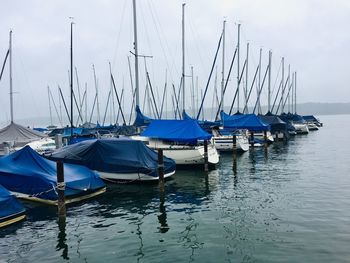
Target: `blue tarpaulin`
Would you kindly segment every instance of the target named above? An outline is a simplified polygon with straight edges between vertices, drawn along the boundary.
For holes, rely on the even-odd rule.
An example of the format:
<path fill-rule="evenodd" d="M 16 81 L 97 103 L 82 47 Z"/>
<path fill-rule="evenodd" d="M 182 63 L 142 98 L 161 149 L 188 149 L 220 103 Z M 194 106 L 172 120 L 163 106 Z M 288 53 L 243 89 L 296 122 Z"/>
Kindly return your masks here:
<path fill-rule="evenodd" d="M 206 131 L 211 131 L 212 127 L 219 126 L 221 125 L 221 122 L 219 121 L 215 121 L 201 120 L 197 120 L 193 118 L 191 118 L 184 110 L 183 115 L 183 119 L 186 120 L 196 120 L 203 130 L 204 129 Z"/>
<path fill-rule="evenodd" d="M 270 130 L 270 125 L 267 124 L 260 120 L 257 115 L 253 114 L 230 115 L 227 114 L 222 111 L 221 112 L 221 119 L 224 128 L 235 129 L 247 129 L 254 132 L 266 131 Z"/>
<path fill-rule="evenodd" d="M 22 213 L 25 211 L 24 207 L 18 202 L 14 195 L 13 195 L 6 189 L 2 186 L 0 184 L 0 220 L 17 214 Z"/>
<path fill-rule="evenodd" d="M 38 198 L 50 200 L 57 200 L 57 194 L 55 190 L 57 179 L 56 163 L 46 159 L 33 150 L 28 145 L 20 150 L 4 157 L 0 158 L 0 184 L 12 192 L 17 192 L 30 195 L 37 195 Z M 101 188 L 105 186 L 98 174 L 85 167 L 71 164 L 64 164 L 64 176 L 66 185 L 65 192 L 65 196 L 68 197 L 76 195 L 82 195 Z"/>
<path fill-rule="evenodd" d="M 51 154 L 48 158 L 55 160 L 61 159 L 65 162 L 87 166 L 90 169 L 102 172 L 117 173 L 142 173 L 156 177 L 158 176 L 157 169 L 158 165 L 157 160 L 157 153 L 147 147 L 143 142 L 135 140 L 122 138 L 118 139 L 111 139 L 89 140 L 80 142 L 76 144 L 67 146 L 60 149 Z M 175 162 L 171 159 L 164 157 L 164 167 L 165 173 L 167 173 L 175 171 Z"/>
<path fill-rule="evenodd" d="M 305 121 L 303 117 L 301 115 L 289 113 L 282 113 L 279 117 L 284 121 L 286 120 L 299 123 L 305 123 Z"/>
<path fill-rule="evenodd" d="M 200 140 L 209 140 L 212 136 L 208 133 L 203 130 L 195 120 L 155 120 L 151 122 L 151 123 L 141 135 L 142 136 L 169 141 L 176 142 L 184 143 L 195 144 Z"/>
<path fill-rule="evenodd" d="M 270 125 L 271 129 L 271 133 L 275 134 L 277 132 L 287 132 L 287 123 L 283 121 L 277 116 L 271 115 L 273 116 L 267 115 L 259 115 L 258 117 L 265 123 Z"/>
<path fill-rule="evenodd" d="M 136 106 L 135 111 L 136 109 L 136 118 L 134 122 L 134 125 L 138 127 L 148 126 L 148 125 L 154 120 L 144 115 L 141 111 L 139 107 L 140 106 Z"/>

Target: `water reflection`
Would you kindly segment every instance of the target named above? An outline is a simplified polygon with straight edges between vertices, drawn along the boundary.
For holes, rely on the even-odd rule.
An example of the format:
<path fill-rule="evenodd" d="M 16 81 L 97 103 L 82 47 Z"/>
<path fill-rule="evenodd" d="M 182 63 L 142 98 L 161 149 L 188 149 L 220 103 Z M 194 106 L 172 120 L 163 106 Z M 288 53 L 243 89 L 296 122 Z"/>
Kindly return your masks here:
<path fill-rule="evenodd" d="M 160 233 L 164 233 L 168 232 L 169 228 L 169 227 L 167 223 L 167 218 L 165 202 L 165 193 L 164 191 L 160 191 L 159 194 L 160 195 L 159 210 L 160 214 L 157 216 L 160 225 L 159 229 Z"/>
<path fill-rule="evenodd" d="M 61 257 L 66 260 L 69 260 L 68 253 L 68 246 L 66 242 L 67 241 L 66 228 L 66 216 L 60 215 L 62 216 L 59 216 L 57 221 L 59 230 L 57 240 L 56 251 L 62 251 Z"/>

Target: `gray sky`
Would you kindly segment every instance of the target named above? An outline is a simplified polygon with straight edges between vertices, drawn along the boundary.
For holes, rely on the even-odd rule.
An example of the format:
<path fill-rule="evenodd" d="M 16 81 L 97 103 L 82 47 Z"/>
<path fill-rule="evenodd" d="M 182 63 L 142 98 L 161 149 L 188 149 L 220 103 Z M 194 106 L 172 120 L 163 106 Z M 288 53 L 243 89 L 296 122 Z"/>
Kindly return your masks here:
<path fill-rule="evenodd" d="M 298 71 L 298 102 L 349 102 L 350 64 L 350 35 L 348 29 L 350 22 L 350 1 L 344 0 L 325 1 L 321 0 L 219 0 L 186 0 L 186 74 L 190 75 L 192 65 L 198 80 L 199 89 L 204 89 L 206 84 L 222 27 L 222 20 L 227 19 L 226 36 L 226 75 L 237 40 L 237 23 L 242 23 L 241 48 L 241 68 L 245 59 L 246 43 L 250 41 L 249 76 L 248 82 L 252 80 L 253 70 L 259 61 L 259 47 L 263 48 L 263 62 L 262 71 L 266 68 L 269 48 L 273 51 L 272 81 L 274 85 L 281 57 L 285 56 L 286 66 L 291 63 L 291 69 Z M 88 89 L 89 115 L 91 109 L 94 93 L 92 64 L 95 64 L 100 94 L 100 111 L 103 116 L 110 85 L 108 62 L 112 62 L 112 69 L 115 76 L 118 92 L 125 86 L 125 111 L 130 112 L 131 96 L 127 57 L 133 46 L 132 0 L 58 1 L 31 0 L 25 1 L 14 0 L 1 2 L 0 53 L 1 64 L 8 47 L 8 31 L 13 28 L 13 72 L 15 96 L 15 119 L 48 116 L 47 86 L 49 85 L 58 104 L 57 84 L 61 86 L 67 100 L 69 92 L 68 81 L 70 33 L 70 16 L 74 16 L 74 63 L 78 70 L 81 89 L 87 83 Z M 172 0 L 137 0 L 139 43 L 139 54 L 154 56 L 146 62 L 153 86 L 159 91 L 159 100 L 165 81 L 165 71 L 169 88 L 172 83 L 178 88 L 181 74 L 181 9 L 182 1 Z M 9 120 L 9 102 L 8 66 L 0 83 L 0 124 Z M 236 70 L 234 66 L 225 100 L 225 106 L 230 105 L 236 86 Z M 143 103 L 143 91 L 146 84 L 143 60 L 140 60 L 140 70 L 141 106 Z M 205 105 L 211 108 L 214 88 L 214 74 Z M 186 79 L 186 103 L 190 106 L 191 77 Z M 220 85 L 221 52 L 218 59 L 218 85 Z M 262 105 L 267 103 L 265 87 L 262 97 Z M 168 110 L 172 107 L 169 95 Z"/>

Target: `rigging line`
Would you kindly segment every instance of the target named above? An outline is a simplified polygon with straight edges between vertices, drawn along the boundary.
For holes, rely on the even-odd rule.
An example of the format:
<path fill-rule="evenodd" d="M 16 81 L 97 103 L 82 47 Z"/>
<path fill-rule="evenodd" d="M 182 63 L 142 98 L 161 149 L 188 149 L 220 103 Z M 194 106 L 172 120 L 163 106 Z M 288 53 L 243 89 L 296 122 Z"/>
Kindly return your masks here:
<path fill-rule="evenodd" d="M 7 59 L 9 55 L 9 51 L 10 52 L 8 48 L 6 55 L 5 56 L 5 57 L 2 68 L 0 76 L 0 82 L 2 77 L 3 74 Z"/>
<path fill-rule="evenodd" d="M 247 60 L 245 60 L 240 76 L 238 82 L 240 84 L 242 80 L 245 69 L 247 64 Z M 238 89 L 237 87 L 234 98 L 231 105 L 229 114 L 233 113 L 232 112 L 232 108 L 233 110 L 234 103 L 237 97 L 238 93 Z"/>
<path fill-rule="evenodd" d="M 176 93 L 175 85 L 173 84 L 172 83 L 173 90 L 175 101 L 176 104 L 174 108 L 175 108 L 175 120 L 177 117 L 177 113 L 179 114 L 179 118 L 181 118 L 181 114 L 180 114 L 178 105 L 179 103 Z"/>
<path fill-rule="evenodd" d="M 83 107 L 86 96 L 86 89 L 83 94 L 82 102 L 81 103 L 80 108 L 80 112 L 82 112 L 82 107 Z M 78 125 L 79 119 L 78 119 L 76 123 L 76 127 Z"/>
<path fill-rule="evenodd" d="M 256 109 L 256 108 L 258 105 L 261 106 L 257 103 L 259 102 L 261 93 L 265 82 L 266 78 L 269 68 L 269 66 L 267 66 L 264 76 L 262 84 L 258 92 L 257 100 L 256 101 L 253 111 L 254 114 Z"/>
<path fill-rule="evenodd" d="M 248 108 L 248 102 L 252 91 L 255 84 L 256 79 L 259 68 L 259 65 L 258 65 L 255 72 L 253 80 L 251 84 L 251 85 L 248 96 L 247 95 L 247 99 L 245 103 L 245 108 L 244 106 L 243 112 L 246 112 Z"/>
<path fill-rule="evenodd" d="M 277 83 L 278 79 L 282 66 L 282 62 L 280 62 L 279 65 L 278 71 L 276 77 L 273 87 L 272 91 L 271 92 L 272 95 L 274 91 Z"/>
<path fill-rule="evenodd" d="M 91 112 L 89 120 L 89 124 L 90 124 L 92 120 L 93 114 L 97 99 L 97 95 L 95 93 L 95 95 L 92 108 L 91 111 Z"/>
<path fill-rule="evenodd" d="M 62 120 L 60 116 L 54 100 L 50 89 L 49 90 L 49 94 L 51 98 L 51 102 L 52 101 L 57 115 L 61 126 L 63 126 Z"/>
<path fill-rule="evenodd" d="M 160 21 L 158 19 L 158 15 L 157 10 L 154 6 L 154 4 L 152 0 L 151 0 L 147 2 L 149 5 L 153 5 L 153 9 L 151 6 L 148 8 L 150 8 L 151 16 L 154 22 L 155 26 L 158 36 L 161 46 L 163 54 L 164 55 L 167 66 L 170 71 L 170 74 L 171 82 L 174 82 L 174 79 L 172 69 L 175 69 L 175 72 L 178 76 L 179 74 L 179 73 L 175 64 L 175 60 L 170 48 L 169 47 L 165 37 L 162 37 L 165 39 L 165 46 L 168 51 L 167 53 L 165 49 L 163 43 L 161 39 L 162 39 L 160 35 L 162 34 L 164 36 L 164 35 Z M 168 59 L 167 54 L 170 54 L 170 59 L 172 62 L 172 66 L 171 68 Z M 155 14 L 154 16 L 153 11 L 154 9 Z M 158 27 L 159 24 L 159 29 Z M 158 26 L 157 24 L 158 22 Z"/>
<path fill-rule="evenodd" d="M 149 34 L 146 21 L 145 18 L 144 9 L 143 11 L 142 5 L 142 1 L 137 2 L 139 3 L 139 7 L 140 11 L 139 13 L 141 14 L 142 19 L 144 28 L 146 29 L 144 30 L 147 42 L 148 47 L 151 53 L 152 54 L 153 54 L 152 50 L 152 46 L 150 40 Z"/>
<path fill-rule="evenodd" d="M 67 108 L 67 106 L 63 96 L 61 88 L 59 86 L 59 90 L 61 97 L 61 98 L 63 102 L 66 113 L 69 121 L 69 124 L 71 119 Z"/>
<path fill-rule="evenodd" d="M 114 69 L 115 62 L 119 48 L 119 44 L 121 43 L 120 38 L 123 26 L 124 16 L 125 14 L 126 4 L 128 1 L 129 0 L 124 0 L 124 2 L 122 10 L 122 15 L 119 24 L 120 25 L 118 34 L 116 40 L 115 45 L 116 47 L 114 51 L 113 58 L 112 66 Z"/>
<path fill-rule="evenodd" d="M 129 126 L 131 122 L 132 115 L 134 108 L 135 101 L 136 89 L 134 89 L 132 73 L 130 61 L 130 56 L 127 57 L 128 61 L 129 75 L 130 79 L 132 95 L 133 99 L 132 100 L 131 110 L 129 118 Z"/>
<path fill-rule="evenodd" d="M 223 37 L 223 33 L 221 33 L 217 48 L 213 63 L 209 76 L 206 87 L 204 93 L 199 110 L 196 119 L 198 120 L 200 116 L 201 110 L 202 112 L 203 105 L 207 92 L 211 78 L 215 65 L 217 58 L 221 43 Z"/>
<path fill-rule="evenodd" d="M 116 88 L 114 78 L 112 74 L 113 73 L 110 73 L 111 75 L 113 87 L 115 92 L 119 108 L 120 109 L 123 121 L 123 124 L 126 125 L 126 123 L 124 115 L 121 104 Z"/>
<path fill-rule="evenodd" d="M 118 123 L 119 119 L 120 112 L 121 112 L 119 108 L 118 109 L 116 120 L 116 125 Z M 124 88 L 123 87 L 121 94 L 121 101 L 123 101 L 124 92 Z"/>
<path fill-rule="evenodd" d="M 232 61 L 231 59 L 231 64 L 229 70 L 228 75 L 226 79 L 226 82 L 224 87 L 223 94 L 225 94 L 229 79 L 232 71 L 236 56 L 237 52 L 237 48 L 235 48 L 235 52 L 234 53 Z M 219 116 L 221 106 L 222 102 L 220 99 L 220 105 L 219 103 L 217 114 L 216 112 L 215 120 L 217 120 Z M 243 68 L 244 70 L 244 67 Z"/>
<path fill-rule="evenodd" d="M 167 82 L 165 82 L 163 93 L 161 106 L 160 115 L 160 119 L 162 118 L 163 110 L 164 103 L 166 92 L 167 86 Z"/>
<path fill-rule="evenodd" d="M 290 77 L 289 75 L 286 80 L 284 85 L 282 86 L 284 86 L 282 90 L 283 94 L 284 94 L 286 88 Z M 276 114 L 277 114 L 281 105 L 283 97 L 282 99 L 282 95 L 281 97 L 278 105 L 277 111 L 276 109 Z"/>
<path fill-rule="evenodd" d="M 149 83 L 151 93 L 153 100 L 154 106 L 156 113 L 156 115 L 158 119 L 160 118 L 159 114 L 158 109 L 155 98 L 152 86 L 150 79 L 149 74 L 150 73 L 146 72 L 147 76 L 147 79 Z"/>
<path fill-rule="evenodd" d="M 110 98 L 111 94 L 111 90 L 109 90 L 107 101 L 105 111 L 103 120 L 102 125 L 103 127 L 105 123 L 105 122 L 108 109 Z"/>
<path fill-rule="evenodd" d="M 282 81 L 281 79 L 277 93 L 275 97 L 273 105 L 271 109 L 271 113 L 272 113 L 275 106 L 275 104 L 277 100 L 279 93 L 282 85 Z"/>

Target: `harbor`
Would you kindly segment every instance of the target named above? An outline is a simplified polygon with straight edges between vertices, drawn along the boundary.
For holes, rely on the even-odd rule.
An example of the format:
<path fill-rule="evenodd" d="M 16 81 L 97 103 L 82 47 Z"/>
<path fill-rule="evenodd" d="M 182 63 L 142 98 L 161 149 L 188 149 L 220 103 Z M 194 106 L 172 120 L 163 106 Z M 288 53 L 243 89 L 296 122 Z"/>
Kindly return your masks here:
<path fill-rule="evenodd" d="M 287 144 L 282 143 L 269 146 L 267 156 L 263 149 L 256 149 L 238 156 L 236 173 L 232 173 L 232 158 L 231 154 L 221 156 L 221 162 L 217 170 L 206 173 L 199 171 L 177 171 L 173 179 L 166 182 L 164 192 L 160 192 L 158 184 L 144 185 L 110 184 L 105 194 L 91 201 L 67 207 L 67 219 L 62 223 L 57 216 L 57 207 L 27 205 L 27 220 L 2 230 L 0 236 L 0 259 L 9 262 L 17 262 L 39 260 L 46 262 L 94 262 L 99 261 L 138 262 L 193 262 L 234 261 L 243 262 L 295 262 L 299 261 L 316 262 L 348 262 L 349 229 L 347 220 L 349 201 L 349 166 L 342 162 L 350 156 L 349 149 L 336 147 L 345 137 L 335 137 L 334 143 L 329 143 L 328 139 L 337 129 L 342 120 L 349 120 L 349 115 L 344 116 L 323 116 L 324 127 L 317 132 L 290 140 Z M 329 155 L 335 156 L 332 164 L 328 163 Z"/>
<path fill-rule="evenodd" d="M 125 0 L 115 15 L 107 18 L 115 4 L 111 2 L 98 6 L 92 3 L 85 4 L 98 17 L 104 17 L 97 26 L 78 9 L 63 22 L 54 11 L 63 7 L 61 16 L 73 10 L 54 3 L 38 16 L 43 18 L 54 12 L 50 25 L 39 25 L 43 36 L 27 34 L 22 30 L 33 30 L 33 13 L 19 9 L 20 17 L 28 17 L 28 27 L 6 15 L 7 33 L 0 29 L 0 51 L 3 56 L 0 78 L 0 256 L 0 262 L 98 262 L 102 261 L 139 262 L 348 262 L 347 244 L 350 240 L 347 208 L 349 204 L 350 169 L 346 161 L 350 156 L 346 141 L 346 132 L 349 121 L 346 92 L 340 78 L 334 79 L 331 93 L 324 64 L 306 57 L 315 53 L 300 43 L 306 42 L 295 30 L 310 30 L 289 22 L 285 17 L 273 18 L 262 25 L 244 6 L 227 3 L 220 7 L 207 0 L 203 2 L 203 13 L 197 11 L 198 3 L 189 2 L 164 4 L 155 0 Z M 290 11 L 303 17 L 306 13 L 295 12 L 310 4 L 293 3 Z M 32 55 L 26 44 L 41 47 L 43 54 Z M 326 52 L 318 56 L 330 61 L 337 58 Z M 273 26 L 274 19 L 281 20 L 281 28 Z M 320 18 L 307 16 L 308 21 L 315 23 Z M 270 30 L 273 35 L 284 35 L 285 39 L 268 36 Z M 209 10 L 213 11 L 213 21 L 207 17 Z M 295 44 L 289 43 L 288 29 Z M 261 35 L 260 25 L 266 32 Z M 274 7 L 284 9 L 278 3 Z"/>

